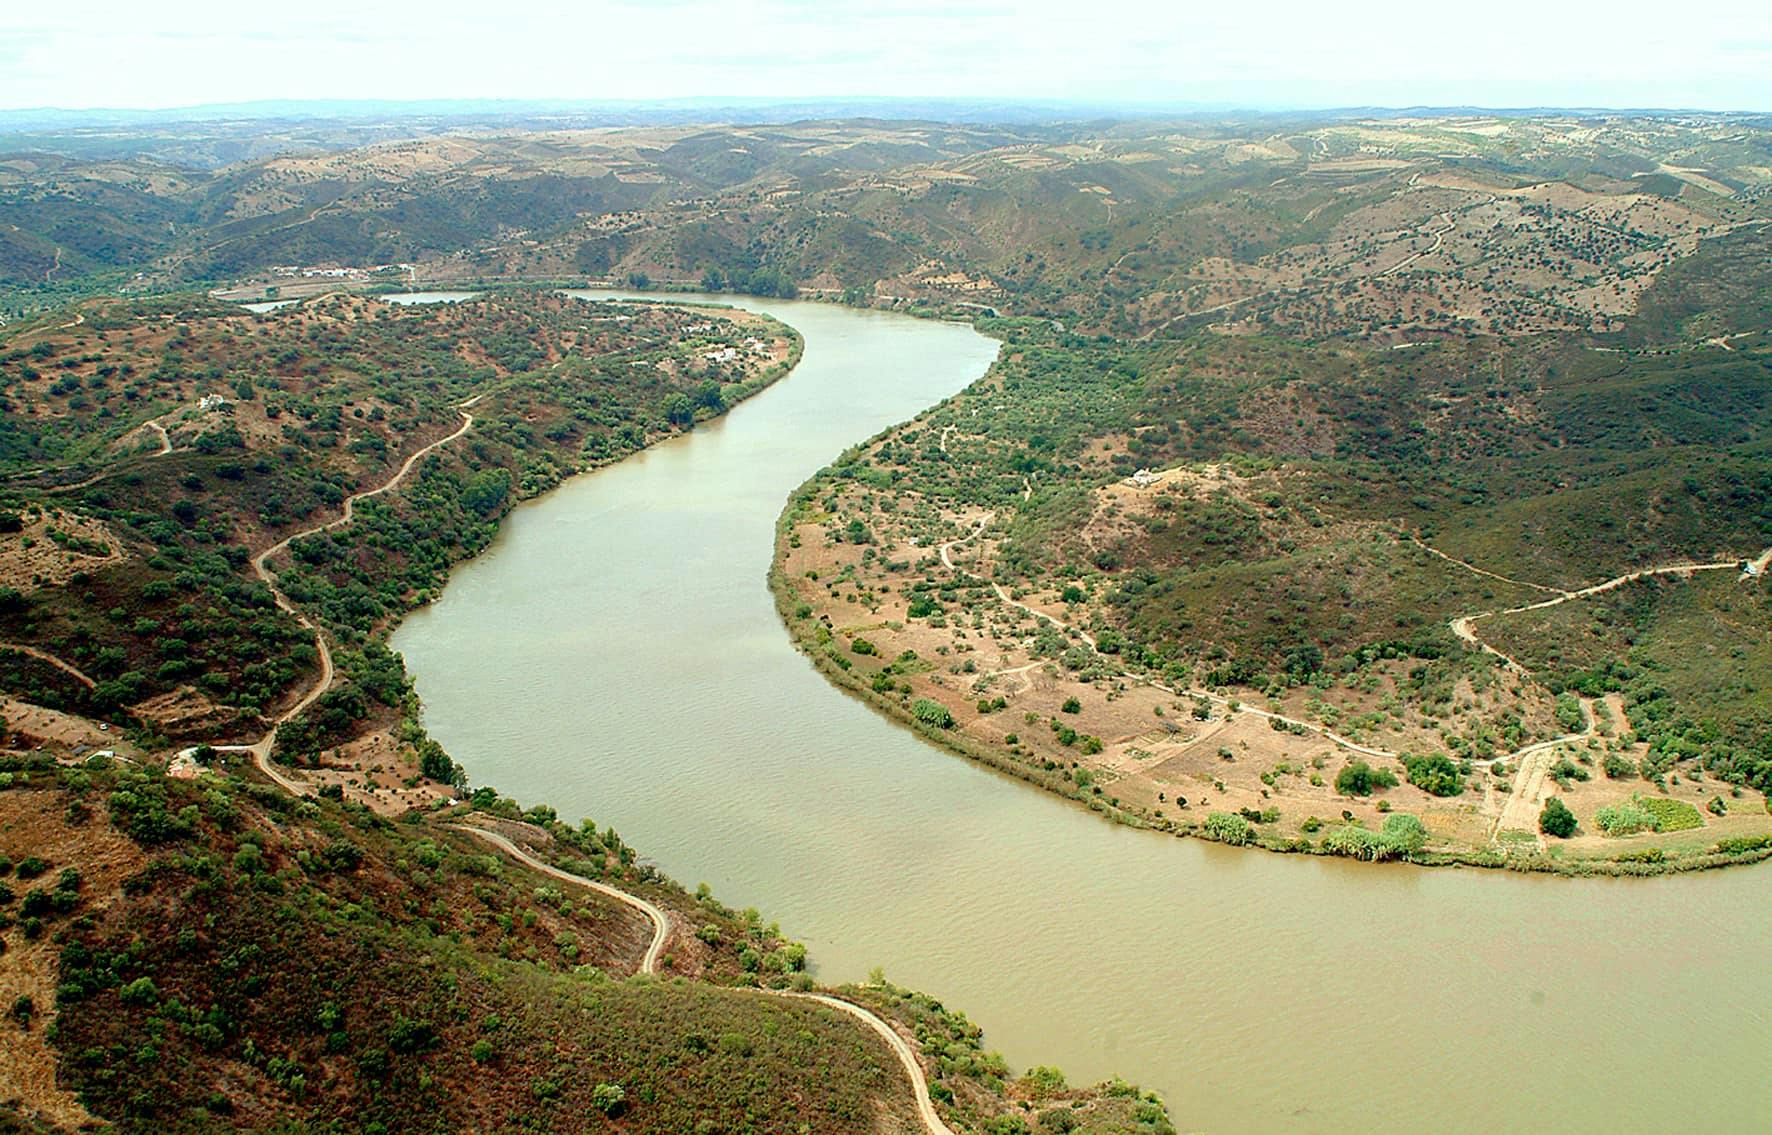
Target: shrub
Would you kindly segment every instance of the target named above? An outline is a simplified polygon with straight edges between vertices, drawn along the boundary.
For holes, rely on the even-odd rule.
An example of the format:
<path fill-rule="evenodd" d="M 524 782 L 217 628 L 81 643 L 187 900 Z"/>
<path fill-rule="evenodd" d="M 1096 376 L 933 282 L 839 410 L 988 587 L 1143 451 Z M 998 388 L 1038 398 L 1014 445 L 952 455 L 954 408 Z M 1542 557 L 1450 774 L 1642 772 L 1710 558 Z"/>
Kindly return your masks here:
<path fill-rule="evenodd" d="M 1435 754 L 1428 756 L 1406 755 L 1403 759 L 1407 777 L 1410 783 L 1435 796 L 1448 797 L 1459 795 L 1465 790 L 1465 779 L 1458 765 L 1444 754 Z"/>
<path fill-rule="evenodd" d="M 1395 776 L 1387 770 L 1373 768 L 1363 761 L 1355 760 L 1340 770 L 1335 779 L 1335 790 L 1344 795 L 1369 796 L 1374 791 L 1394 787 L 1398 782 Z"/>
<path fill-rule="evenodd" d="M 1641 806 L 1637 800 L 1631 800 L 1599 808 L 1594 821 L 1607 836 L 1623 836 L 1656 829 L 1656 820 L 1654 814 Z"/>
<path fill-rule="evenodd" d="M 592 1106 L 607 1116 L 614 1117 L 622 1113 L 625 1108 L 625 1092 L 621 1085 L 612 1083 L 598 1083 L 593 1090 L 591 1098 Z"/>
<path fill-rule="evenodd" d="M 1396 813 L 1386 818 L 1381 837 L 1401 854 L 1406 855 L 1419 851 L 1425 845 L 1427 834 L 1425 827 L 1418 817 L 1404 813 Z"/>
<path fill-rule="evenodd" d="M 1379 840 L 1375 834 L 1364 828 L 1350 824 L 1333 827 L 1323 836 L 1322 847 L 1327 853 L 1361 859 L 1374 859 L 1378 858 Z"/>
<path fill-rule="evenodd" d="M 1539 816 L 1539 827 L 1542 832 L 1557 838 L 1568 838 L 1574 834 L 1578 826 L 1576 818 L 1559 797 L 1551 797 L 1546 803 Z"/>
<path fill-rule="evenodd" d="M 1611 779 L 1626 779 L 1636 776 L 1638 771 L 1637 766 L 1634 762 L 1617 753 L 1608 752 L 1602 760 L 1602 768 L 1606 776 Z"/>
<path fill-rule="evenodd" d="M 388 1047 L 394 1052 L 404 1054 L 416 1054 L 430 1051 L 438 1045 L 439 1039 L 434 1028 L 429 1022 L 413 1020 L 400 1015 L 388 1034 Z"/>
<path fill-rule="evenodd" d="M 1579 781 L 1584 782 L 1590 780 L 1590 774 L 1582 767 L 1564 755 L 1549 771 L 1549 776 L 1566 789 L 1571 781 Z"/>
<path fill-rule="evenodd" d="M 1382 830 L 1376 833 L 1352 823 L 1332 828 L 1323 838 L 1322 848 L 1330 854 L 1374 861 L 1412 855 L 1425 845 L 1427 833 L 1419 818 L 1405 813 L 1398 813 L 1388 817 Z"/>
<path fill-rule="evenodd" d="M 1062 704 L 1061 708 L 1062 712 L 1069 714 L 1076 714 L 1080 713 L 1082 707 L 1079 699 L 1075 697 L 1070 697 Z"/>
<path fill-rule="evenodd" d="M 1202 830 L 1207 837 L 1226 844 L 1241 845 L 1249 842 L 1253 834 L 1249 823 L 1239 815 L 1221 812 L 1214 812 L 1209 814 L 1204 823 Z"/>
<path fill-rule="evenodd" d="M 124 985 L 119 991 L 119 998 L 125 1005 L 140 1006 L 153 1006 L 159 1002 L 160 994 L 152 979 L 144 976 Z"/>
<path fill-rule="evenodd" d="M 164 783 L 144 775 L 138 774 L 124 778 L 109 799 L 112 822 L 141 844 L 150 846 L 188 838 L 195 831 L 199 810 L 194 804 L 172 812 Z"/>
<path fill-rule="evenodd" d="M 951 727 L 955 721 L 948 708 L 937 700 L 921 698 L 912 703 L 911 710 L 912 714 L 919 722 L 943 729 Z"/>

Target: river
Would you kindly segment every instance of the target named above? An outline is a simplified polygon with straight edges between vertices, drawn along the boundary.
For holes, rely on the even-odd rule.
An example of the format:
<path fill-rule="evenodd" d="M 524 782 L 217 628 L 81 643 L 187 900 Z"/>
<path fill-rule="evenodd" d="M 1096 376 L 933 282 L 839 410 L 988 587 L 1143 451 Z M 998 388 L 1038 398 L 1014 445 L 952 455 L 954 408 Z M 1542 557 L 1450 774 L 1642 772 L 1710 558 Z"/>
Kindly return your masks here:
<path fill-rule="evenodd" d="M 822 980 L 860 980 L 873 965 L 966 1011 L 1014 1064 L 1057 1063 L 1075 1083 L 1118 1073 L 1163 1093 L 1183 1132 L 1741 1131 L 1772 1126 L 1772 978 L 1767 867 L 1655 880 L 1577 880 L 1278 856 L 1128 830 L 925 744 L 832 687 L 791 647 L 765 586 L 774 522 L 790 491 L 841 450 L 961 389 L 989 366 L 997 345 L 965 327 L 809 303 L 725 299 L 779 317 L 805 335 L 805 355 L 795 373 L 718 420 L 518 508 L 490 550 L 457 570 L 438 603 L 411 616 L 395 635 L 425 701 L 428 727 L 481 785 L 610 825 L 687 886 L 706 880 L 728 904 L 756 906 L 807 943 Z"/>

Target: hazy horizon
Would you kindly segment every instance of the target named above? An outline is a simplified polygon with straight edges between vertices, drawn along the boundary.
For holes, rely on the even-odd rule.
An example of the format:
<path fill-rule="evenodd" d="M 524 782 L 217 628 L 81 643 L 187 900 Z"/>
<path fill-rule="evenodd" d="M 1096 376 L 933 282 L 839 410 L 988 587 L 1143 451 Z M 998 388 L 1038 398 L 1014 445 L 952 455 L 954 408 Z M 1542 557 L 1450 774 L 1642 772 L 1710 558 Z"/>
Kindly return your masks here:
<path fill-rule="evenodd" d="M 1162 4 L 902 0 L 858 6 L 785 0 L 717 3 L 712 0 L 609 0 L 548 12 L 514 7 L 492 12 L 452 0 L 397 0 L 350 11 L 307 12 L 294 24 L 282 11 L 202 0 L 159 6 L 126 5 L 117 0 L 74 0 L 54 7 L 0 14 L 0 110 L 173 110 L 252 102 L 377 101 L 673 102 L 692 99 L 777 102 L 901 98 L 1153 108 L 1205 105 L 1258 111 L 1428 107 L 1650 109 L 1762 112 L 1772 109 L 1772 6 L 1740 0 L 1704 0 L 1673 17 L 1638 0 L 1623 0 L 1599 16 L 1521 0 L 1499 0 L 1480 11 L 1434 11 L 1400 0 L 1372 0 L 1341 8 L 1275 0 L 1230 10 L 1188 11 Z"/>

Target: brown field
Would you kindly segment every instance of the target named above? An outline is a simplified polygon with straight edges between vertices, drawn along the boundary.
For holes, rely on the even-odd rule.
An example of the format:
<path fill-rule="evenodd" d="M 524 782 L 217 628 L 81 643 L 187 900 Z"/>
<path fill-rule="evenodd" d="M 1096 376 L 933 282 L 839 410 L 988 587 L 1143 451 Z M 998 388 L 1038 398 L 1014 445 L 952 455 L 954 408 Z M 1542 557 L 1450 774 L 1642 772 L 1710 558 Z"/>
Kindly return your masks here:
<path fill-rule="evenodd" d="M 1594 708 L 1592 736 L 1560 746 L 1527 748 L 1523 759 L 1501 750 L 1502 774 L 1477 761 L 1461 794 L 1441 798 L 1408 783 L 1399 755 L 1443 752 L 1450 732 L 1516 715 L 1537 740 L 1558 735 L 1550 692 L 1504 667 L 1489 681 L 1458 680 L 1442 710 L 1418 705 L 1404 692 L 1410 663 L 1380 660 L 1324 689 L 1297 687 L 1274 699 L 1254 689 L 1173 690 L 1119 670 L 1111 658 L 1088 652 L 1098 666 L 1079 670 L 1038 651 L 1041 626 L 1080 648 L 1084 606 L 1066 603 L 1055 586 L 1006 593 L 989 585 L 996 542 L 989 512 L 944 512 L 901 490 L 890 508 L 864 508 L 852 489 L 839 491 L 837 510 L 808 514 L 783 535 L 782 576 L 830 634 L 829 651 L 864 679 L 901 657 L 884 698 L 903 707 L 927 697 L 949 708 L 956 740 L 979 746 L 1004 766 L 1145 823 L 1191 832 L 1213 811 L 1279 812 L 1256 827 L 1261 839 L 1279 844 L 1309 837 L 1319 826 L 1352 820 L 1376 830 L 1391 810 L 1416 814 L 1430 832 L 1430 854 L 1530 853 L 1562 860 L 1607 859 L 1657 846 L 1668 852 L 1705 850 L 1722 838 L 1772 833 L 1772 818 L 1760 793 L 1742 789 L 1725 817 L 1704 812 L 1705 803 L 1728 785 L 1674 778 L 1665 792 L 1638 778 L 1611 780 L 1599 769 L 1599 757 L 1612 750 L 1635 763 L 1648 749 L 1622 737 L 1624 710 L 1616 694 Z M 1100 488 L 1076 538 L 1087 547 L 1103 546 L 1137 527 L 1158 493 L 1252 498 L 1278 483 L 1278 473 L 1243 475 L 1221 465 L 1170 469 L 1141 485 L 1123 481 Z M 1701 828 L 1612 839 L 1599 833 L 1595 812 L 1638 794 L 1684 800 L 1699 808 Z M 1393 772 L 1399 784 L 1365 797 L 1337 793 L 1334 776 L 1353 759 Z M 1563 798 L 1582 824 L 1577 836 L 1550 849 L 1537 829 L 1539 810 L 1552 794 Z M 903 584 L 916 578 L 958 589 L 944 616 L 911 618 Z M 871 543 L 850 542 L 836 517 L 864 510 L 870 519 Z M 1565 755 L 1590 776 L 1561 785 L 1546 774 Z M 1383 754 L 1364 753 L 1327 735 L 1331 731 Z M 1327 543 L 1343 536 L 1331 524 L 1312 537 Z M 1293 729 L 1251 711 L 1268 711 L 1300 723 Z M 934 526 L 946 534 L 939 541 L 910 535 Z M 1065 743 L 1058 727 L 1073 729 L 1080 739 Z"/>

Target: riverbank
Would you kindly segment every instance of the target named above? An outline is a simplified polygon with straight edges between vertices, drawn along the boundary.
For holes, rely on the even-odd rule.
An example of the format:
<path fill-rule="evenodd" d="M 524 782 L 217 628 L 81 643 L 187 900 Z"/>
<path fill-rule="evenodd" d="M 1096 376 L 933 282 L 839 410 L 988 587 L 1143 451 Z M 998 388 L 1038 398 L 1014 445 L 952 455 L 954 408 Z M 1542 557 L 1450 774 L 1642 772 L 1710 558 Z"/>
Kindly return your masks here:
<path fill-rule="evenodd" d="M 640 300 L 634 306 L 681 311 L 708 310 L 747 329 L 769 336 L 775 346 L 761 362 L 740 362 L 749 372 L 746 377 L 719 385 L 717 406 L 694 405 L 692 421 L 680 422 L 674 433 L 642 434 L 639 444 L 595 455 L 578 454 L 553 475 L 534 479 L 522 470 L 513 470 L 512 491 L 488 521 L 488 530 L 476 544 L 455 549 L 460 554 L 442 564 L 436 586 L 407 595 L 405 605 L 366 628 L 369 640 L 385 646 L 408 615 L 436 599 L 453 567 L 488 548 L 513 510 L 571 480 L 609 467 L 721 417 L 793 372 L 804 354 L 804 340 L 794 329 L 768 317 L 735 309 Z M 432 770 L 425 769 L 423 753 L 432 746 L 417 723 L 422 717 L 422 700 L 410 696 L 398 722 L 353 736 L 334 750 L 330 760 L 317 760 L 311 774 L 316 786 L 333 785 L 349 798 L 366 792 L 366 802 L 382 811 L 397 812 L 423 802 L 445 799 L 453 795 L 452 776 L 437 776 L 437 768 L 455 768 L 444 754 L 436 753 Z M 330 682 L 325 679 L 302 700 L 311 704 Z M 497 387 L 475 394 L 475 400 L 497 395 Z"/>
<path fill-rule="evenodd" d="M 287 814 L 281 826 L 291 833 L 341 800 L 350 809 L 366 804 L 385 812 L 440 805 L 465 785 L 439 772 L 448 755 L 413 728 L 421 706 L 415 695 L 403 699 L 404 718 L 394 727 L 381 715 L 328 740 L 320 754 L 297 748 L 292 769 L 268 763 L 279 733 L 308 729 L 309 708 L 327 729 L 322 712 L 341 689 L 348 693 L 395 682 L 395 674 L 364 675 L 361 665 L 397 629 L 401 616 L 430 598 L 430 591 L 399 592 L 404 604 L 373 619 L 339 619 L 333 593 L 322 589 L 312 542 L 343 549 L 388 548 L 390 532 L 447 527 L 439 486 L 461 493 L 505 468 L 489 447 L 515 423 L 547 425 L 529 413 L 523 374 L 484 386 L 455 404 L 457 426 L 395 462 L 388 475 L 343 498 L 341 510 L 250 555 L 248 561 L 276 604 L 311 634 L 320 673 L 252 746 L 234 745 L 231 736 L 188 748 L 174 762 L 173 776 L 136 790 L 172 793 L 174 811 L 206 791 L 209 804 L 243 788 L 239 779 L 215 775 L 236 753 L 252 756 L 261 774 L 298 800 L 276 802 L 277 794 L 252 785 L 252 798 Z M 1124 1091 L 1015 1086 L 1005 1066 L 982 1053 L 977 1031 L 927 998 L 882 986 L 856 992 L 866 1001 L 892 1000 L 891 1010 L 863 1009 L 818 993 L 820 1005 L 860 1019 L 837 1027 L 871 1029 L 912 1083 L 914 1113 L 930 1131 L 947 1131 L 931 1097 L 940 1098 L 944 1114 L 972 1130 L 1035 1099 L 1079 1117 L 1084 1132 L 1171 1131 L 1155 1099 Z M 637 882 L 661 904 L 631 898 L 655 923 L 640 971 L 691 972 L 715 954 L 726 960 L 723 983 L 809 991 L 817 987 L 797 972 L 805 956 L 751 912 L 741 915 L 687 892 L 633 856 L 612 830 L 560 825 L 547 805 L 518 806 L 483 789 L 473 804 L 523 828 L 565 860 L 542 870 L 595 889 L 605 886 L 589 875 Z M 806 346 L 800 334 L 758 313 L 729 310 L 721 313 L 778 346 L 747 380 L 723 384 L 719 412 L 697 414 L 706 428 L 795 369 Z M 540 479 L 530 477 L 533 453 L 518 447 L 500 507 L 483 511 L 484 538 L 475 543 L 450 543 L 438 577 L 487 546 L 512 509 L 574 479 L 572 473 L 614 466 L 633 453 L 613 454 Z M 597 948 L 558 925 L 553 940 L 563 962 L 607 964 Z M 5 788 L 55 776 L 55 764 L 42 756 L 14 763 L 7 757 Z M 941 1059 L 932 1060 L 904 1037 L 933 1037 L 930 1022 L 941 1023 Z M 642 455 L 662 440 L 687 440 L 695 431 L 676 428 L 634 451 Z M 102 761 L 85 772 L 80 791 L 111 769 Z M 411 792 L 422 776 L 438 781 L 434 794 Z M 976 1054 L 964 1067 L 953 1064 L 956 1047 Z M 677 932 L 667 952 L 667 905 Z M 384 654 L 377 664 L 399 669 L 399 659 Z M 540 862 L 505 848 L 533 869 Z M 546 899 L 571 918 L 573 906 Z M 440 855 L 420 849 L 429 866 Z M 609 887 L 603 897 L 629 894 Z"/>
<path fill-rule="evenodd" d="M 838 690 L 788 642 L 766 579 L 782 504 L 837 453 L 957 394 L 987 371 L 998 345 L 963 327 L 817 304 L 744 301 L 791 323 L 807 337 L 801 369 L 720 421 L 542 496 L 509 517 L 495 546 L 455 570 L 445 595 L 408 619 L 395 639 L 426 702 L 426 727 L 474 777 L 519 800 L 546 799 L 564 815 L 611 820 L 666 873 L 768 911 L 804 941 L 821 983 L 862 982 L 873 968 L 970 1013 L 1015 1067 L 1056 1062 L 1077 1083 L 1121 1073 L 1162 1093 L 1191 1130 L 1531 1130 L 1553 1100 L 1573 1127 L 1653 1125 L 1719 1127 L 1768 1101 L 1751 1056 L 1764 1049 L 1767 991 L 1753 980 L 1718 983 L 1718 973 L 1753 975 L 1767 916 L 1764 871 L 1712 872 L 1677 879 L 1568 881 L 1539 873 L 1389 869 L 1323 855 L 1265 855 L 1120 824 L 936 747 Z M 1695 1043 L 1712 1052 L 1728 1091 L 1645 1097 L 1634 1089 L 1642 1060 L 1673 1060 Z M 1461 1071 L 1470 1047 L 1510 1053 L 1509 1093 Z M 1348 1090 L 1346 1053 L 1359 1049 L 1372 1064 L 1420 1070 Z M 1616 1028 L 1620 1000 L 1647 1016 L 1641 1029 Z M 1589 1053 L 1589 1075 L 1569 1080 L 1567 1052 Z M 957 525 L 925 546 L 927 556 L 977 524 Z"/>
<path fill-rule="evenodd" d="M 914 702 L 895 689 L 882 693 L 846 656 L 845 643 L 833 634 L 829 613 L 806 602 L 778 558 L 768 573 L 769 586 L 778 613 L 795 646 L 830 683 L 929 744 L 1046 791 L 1119 825 L 1283 854 L 1350 857 L 1326 843 L 1305 838 L 1280 839 L 1253 834 L 1247 825 L 1240 829 L 1245 838 L 1227 838 L 1215 833 L 1205 817 L 1183 822 L 1120 805 L 1120 801 L 1081 785 L 1063 769 L 1049 767 L 1017 747 L 989 745 L 950 726 L 939 726 L 915 714 Z M 1393 858 L 1420 867 L 1470 867 L 1577 877 L 1649 877 L 1763 862 L 1772 856 L 1772 841 L 1753 841 L 1753 845 L 1668 859 L 1577 859 L 1499 848 L 1490 851 L 1451 849 L 1417 850 Z M 791 502 L 778 525 L 778 551 L 786 552 L 795 506 Z"/>
<path fill-rule="evenodd" d="M 1041 463 L 1070 422 L 1118 395 L 1112 382 L 1080 394 L 1050 376 L 1097 365 L 1029 342 L 1025 325 L 997 325 L 1015 345 L 993 370 L 960 394 L 851 448 L 795 492 L 778 519 L 769 578 L 779 617 L 826 678 L 933 742 L 1129 825 L 1277 851 L 1574 875 L 1655 875 L 1757 862 L 1772 855 L 1772 819 L 1759 792 L 1686 765 L 1673 770 L 1631 727 L 1621 695 L 1577 697 L 1471 637 L 1471 621 L 1603 596 L 1636 581 L 1738 573 L 1737 559 L 1668 560 L 1596 585 L 1524 583 L 1441 552 L 1387 516 L 1334 515 L 1308 473 L 1276 460 L 1185 464 L 1116 479 L 1127 456 L 1101 419 L 1068 442 L 1089 464 L 1055 471 Z M 1352 610 L 1280 661 L 1251 663 L 1196 635 L 1158 653 L 1136 640 L 1145 603 L 1183 610 L 1152 566 L 1118 562 L 1156 555 L 1158 534 L 1187 525 L 1196 541 L 1164 535 L 1167 562 L 1200 555 L 1209 561 L 1178 625 L 1206 622 L 1235 641 L 1311 609 L 1294 579 L 1307 573 L 1333 578 L 1327 604 L 1370 603 L 1368 631 Z M 1577 812 L 1579 831 L 1541 834 L 1540 815 L 1554 797 Z M 1669 816 L 1619 831 L 1616 811 L 1654 808 Z M 1276 559 L 1272 566 L 1245 563 L 1222 547 L 1229 540 Z M 1029 408 L 1004 399 L 1015 388 Z"/>

